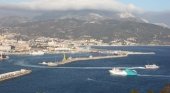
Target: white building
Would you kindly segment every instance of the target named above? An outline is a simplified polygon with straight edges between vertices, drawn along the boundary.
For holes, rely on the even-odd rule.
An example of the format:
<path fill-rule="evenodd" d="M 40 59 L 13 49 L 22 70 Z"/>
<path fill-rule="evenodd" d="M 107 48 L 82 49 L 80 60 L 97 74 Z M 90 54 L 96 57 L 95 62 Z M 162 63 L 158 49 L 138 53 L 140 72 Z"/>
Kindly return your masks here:
<path fill-rule="evenodd" d="M 12 50 L 12 46 L 4 45 L 0 45 L 0 51 L 5 51 L 3 52 L 11 51 Z"/>

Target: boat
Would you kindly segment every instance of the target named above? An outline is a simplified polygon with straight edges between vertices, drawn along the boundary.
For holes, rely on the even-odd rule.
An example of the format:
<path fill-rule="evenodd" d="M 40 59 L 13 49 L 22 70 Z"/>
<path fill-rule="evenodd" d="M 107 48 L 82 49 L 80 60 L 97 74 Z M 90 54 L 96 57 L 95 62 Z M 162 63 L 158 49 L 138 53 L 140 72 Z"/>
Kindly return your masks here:
<path fill-rule="evenodd" d="M 158 69 L 160 67 L 155 64 L 149 65 L 150 64 L 146 65 L 145 64 L 145 69 Z"/>
<path fill-rule="evenodd" d="M 0 55 L 0 60 L 8 59 L 10 57 L 2 53 Z"/>
<path fill-rule="evenodd" d="M 47 62 L 47 66 L 51 66 L 50 67 L 54 66 L 58 66 L 58 63 L 56 62 Z"/>
<path fill-rule="evenodd" d="M 42 51 L 34 51 L 29 53 L 31 54 L 29 55 L 36 55 L 34 56 L 38 55 L 42 55 L 46 54 Z"/>
<path fill-rule="evenodd" d="M 114 68 L 111 70 L 108 71 L 113 75 L 120 76 L 136 76 L 137 74 L 138 73 L 134 70 L 128 69 L 129 68 L 124 69 Z"/>
<path fill-rule="evenodd" d="M 38 64 L 49 66 L 57 66 L 59 64 L 56 62 L 43 62 Z"/>
<path fill-rule="evenodd" d="M 92 54 L 91 56 L 90 54 L 89 58 L 93 58 Z"/>
<path fill-rule="evenodd" d="M 38 63 L 44 65 L 45 65 L 49 64 L 46 62 L 41 62 L 43 63 Z"/>

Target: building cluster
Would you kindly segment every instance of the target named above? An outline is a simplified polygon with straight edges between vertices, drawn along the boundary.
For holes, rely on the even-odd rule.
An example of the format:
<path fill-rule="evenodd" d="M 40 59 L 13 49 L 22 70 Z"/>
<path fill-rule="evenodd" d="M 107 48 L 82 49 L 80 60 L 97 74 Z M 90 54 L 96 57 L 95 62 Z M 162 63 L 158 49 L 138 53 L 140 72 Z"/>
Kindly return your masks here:
<path fill-rule="evenodd" d="M 102 40 L 91 39 L 71 40 L 73 39 L 68 40 L 56 38 L 44 37 L 39 37 L 32 39 L 28 40 L 24 40 L 20 38 L 18 38 L 19 34 L 13 33 L 5 33 L 0 35 L 0 51 L 6 52 L 17 53 L 23 52 L 27 53 L 33 51 L 42 51 L 46 52 L 61 51 L 79 51 L 88 50 L 81 46 L 88 46 L 97 45 L 101 45 L 103 43 Z"/>
<path fill-rule="evenodd" d="M 135 42 L 137 42 L 137 38 L 133 37 L 130 38 L 125 39 L 121 40 L 123 39 L 116 39 L 110 42 L 110 45 L 140 45 Z"/>
<path fill-rule="evenodd" d="M 98 40 L 91 38 L 93 37 L 88 38 L 75 40 L 71 39 L 68 40 L 64 39 L 55 38 L 45 37 L 39 37 L 31 39 L 23 40 L 20 35 L 21 34 L 11 33 L 4 33 L 0 35 L 0 51 L 7 52 L 15 53 L 16 52 L 18 53 L 23 52 L 40 51 L 48 52 L 59 51 L 83 51 L 85 48 L 86 52 L 88 49 L 81 46 L 94 46 L 111 45 L 138 45 L 134 42 L 136 42 L 136 38 L 129 38 L 126 40 L 122 40 L 116 39 L 109 43 L 103 43 L 103 41 L 102 40 Z"/>
<path fill-rule="evenodd" d="M 5 34 L 1 34 L 0 37 L 0 51 L 7 52 L 18 52 L 29 51 L 31 48 L 28 41 L 17 40 L 16 37 L 17 36 L 19 35 L 15 33 L 3 33 Z"/>

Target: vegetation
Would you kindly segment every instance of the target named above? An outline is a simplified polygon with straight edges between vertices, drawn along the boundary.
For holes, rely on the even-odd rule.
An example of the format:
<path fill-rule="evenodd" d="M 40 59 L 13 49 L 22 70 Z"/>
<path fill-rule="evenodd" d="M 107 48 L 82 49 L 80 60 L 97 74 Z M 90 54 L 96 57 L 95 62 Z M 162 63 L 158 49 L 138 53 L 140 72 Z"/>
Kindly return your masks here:
<path fill-rule="evenodd" d="M 139 22 L 137 18 L 132 20 L 128 19 L 110 19 L 106 17 L 99 18 L 96 16 L 91 16 L 87 15 L 86 18 L 82 18 L 81 14 L 79 17 L 75 17 L 72 15 L 67 15 L 71 16 L 71 18 L 67 17 L 63 18 L 63 17 L 56 19 L 55 18 L 50 20 L 47 18 L 41 21 L 36 21 L 32 19 L 28 20 L 26 18 L 14 17 L 6 18 L 6 20 L 3 19 L 1 20 L 5 22 L 0 22 L 0 26 L 3 26 L 0 28 L 0 32 L 4 32 L 5 31 L 19 33 L 23 35 L 25 35 L 31 38 L 34 37 L 40 36 L 53 37 L 57 37 L 63 39 L 80 39 L 85 36 L 89 36 L 96 39 L 106 41 L 108 42 L 113 40 L 117 40 L 126 43 L 123 41 L 133 38 L 135 43 L 144 44 L 153 44 L 151 45 L 158 44 L 169 44 L 170 40 L 170 29 L 168 28 L 152 24 L 143 22 L 141 21 Z M 11 25 L 11 20 L 15 20 L 13 24 Z M 15 22 L 17 19 L 19 21 Z M 38 18 L 40 17 L 36 17 L 36 19 Z"/>
<path fill-rule="evenodd" d="M 161 91 L 160 93 L 170 93 L 170 84 L 167 84 Z"/>
<path fill-rule="evenodd" d="M 132 89 L 131 92 L 132 93 L 139 93 L 136 89 Z"/>
<path fill-rule="evenodd" d="M 170 93 L 170 84 L 168 84 L 159 92 L 162 93 Z M 132 89 L 130 93 L 139 93 L 138 90 L 134 89 Z M 148 90 L 147 93 L 154 93 L 153 90 Z"/>
<path fill-rule="evenodd" d="M 147 93 L 154 93 L 153 90 L 148 90 Z"/>

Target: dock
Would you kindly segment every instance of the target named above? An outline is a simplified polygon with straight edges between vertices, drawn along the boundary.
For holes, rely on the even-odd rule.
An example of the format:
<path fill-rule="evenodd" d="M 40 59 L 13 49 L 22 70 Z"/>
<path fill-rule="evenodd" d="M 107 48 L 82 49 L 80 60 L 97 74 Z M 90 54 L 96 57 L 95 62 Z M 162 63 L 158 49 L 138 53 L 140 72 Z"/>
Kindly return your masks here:
<path fill-rule="evenodd" d="M 1 74 L 0 75 L 0 81 L 3 81 L 11 79 L 25 75 L 29 74 L 33 71 L 30 70 L 22 69 L 21 70 L 10 72 L 5 73 Z"/>

